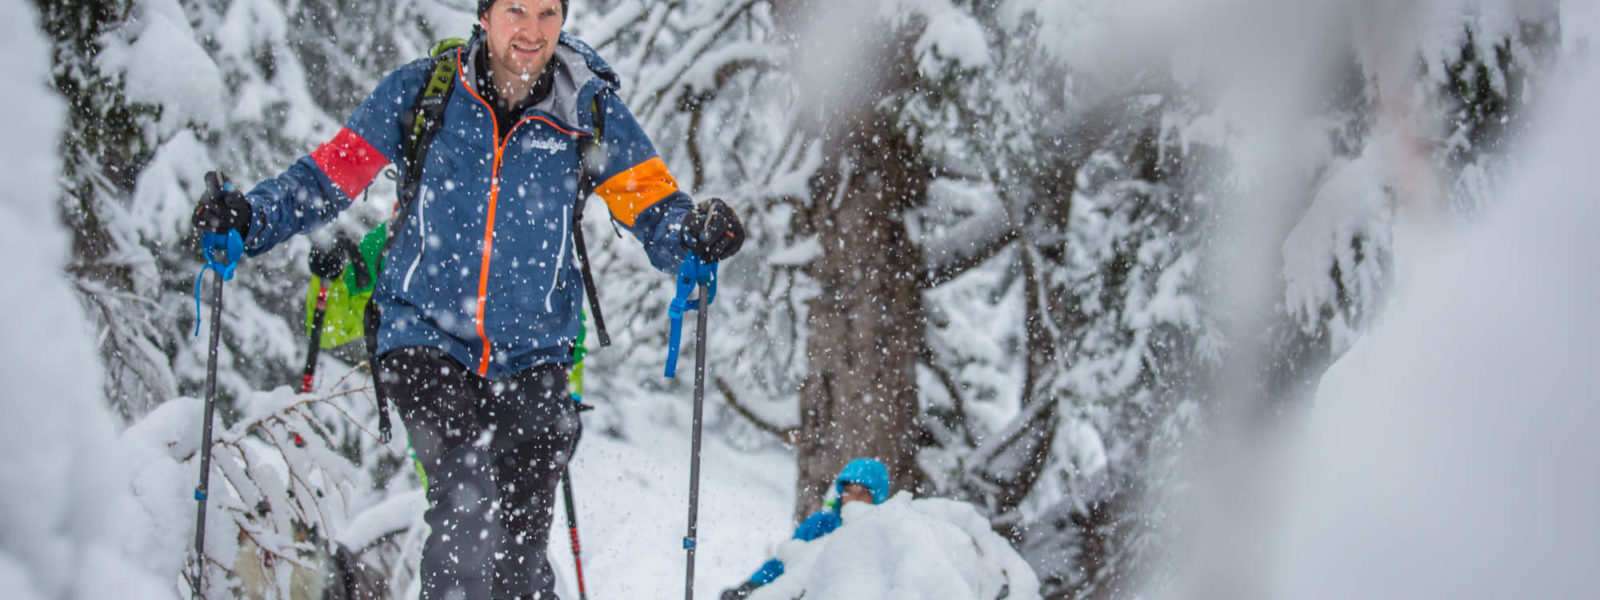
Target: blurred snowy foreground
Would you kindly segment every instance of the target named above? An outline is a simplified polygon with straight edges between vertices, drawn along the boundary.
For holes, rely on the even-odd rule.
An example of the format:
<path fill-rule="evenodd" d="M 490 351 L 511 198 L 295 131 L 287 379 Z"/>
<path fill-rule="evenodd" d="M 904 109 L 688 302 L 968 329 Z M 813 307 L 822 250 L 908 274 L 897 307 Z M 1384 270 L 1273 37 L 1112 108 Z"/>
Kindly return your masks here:
<path fill-rule="evenodd" d="M 1271 570 L 1276 598 L 1600 598 L 1600 425 L 1600 190 L 1592 183 L 1600 124 L 1592 100 L 1600 97 L 1600 68 L 1583 60 L 1537 111 L 1541 118 L 1518 161 L 1519 171 L 1481 223 L 1418 242 L 1410 264 L 1401 263 L 1402 290 L 1378 325 L 1325 375 L 1293 475 L 1278 568 Z"/>
<path fill-rule="evenodd" d="M 65 598 L 159 597 L 160 581 L 135 566 L 122 544 L 122 524 L 134 515 L 126 473 L 119 469 L 114 422 L 102 399 L 97 353 L 77 298 L 61 272 L 69 256 L 69 242 L 56 211 L 58 160 L 54 151 L 65 114 L 63 104 L 49 88 L 50 53 L 31 15 L 35 11 L 18 0 L 0 0 L 0 38 L 7 39 L 7 51 L 0 54 L 0 69 L 15 76 L 15 85 L 0 102 L 0 188 L 0 269 L 0 333 L 0 501 L 0 595 L 10 600 Z"/>

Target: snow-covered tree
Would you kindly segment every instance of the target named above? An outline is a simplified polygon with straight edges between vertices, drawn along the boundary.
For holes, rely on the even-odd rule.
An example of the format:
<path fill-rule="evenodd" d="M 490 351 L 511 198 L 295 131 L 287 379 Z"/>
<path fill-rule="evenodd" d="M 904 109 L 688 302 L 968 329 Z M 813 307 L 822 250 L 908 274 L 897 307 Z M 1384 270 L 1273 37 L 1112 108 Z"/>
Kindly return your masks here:
<path fill-rule="evenodd" d="M 0 26 L 9 46 L 0 63 L 13 80 L 0 125 L 12 139 L 0 147 L 0 169 L 9 184 L 0 193 L 0 246 L 11 258 L 0 269 L 8 284 L 0 295 L 0 321 L 8 335 L 0 343 L 0 378 L 6 390 L 0 401 L 6 417 L 0 427 L 0 448 L 7 460 L 0 468 L 0 543 L 0 585 L 11 599 L 159 598 L 164 591 L 163 582 L 139 563 L 136 538 L 129 536 L 128 518 L 135 513 L 128 469 L 117 447 L 114 415 L 100 401 L 100 370 L 92 331 L 64 272 L 72 247 L 55 208 L 61 157 L 38 146 L 50 147 L 60 138 L 68 113 L 65 101 L 50 90 L 50 46 L 38 30 L 39 12 L 19 0 L 4 0 L 0 8 L 8 17 Z"/>

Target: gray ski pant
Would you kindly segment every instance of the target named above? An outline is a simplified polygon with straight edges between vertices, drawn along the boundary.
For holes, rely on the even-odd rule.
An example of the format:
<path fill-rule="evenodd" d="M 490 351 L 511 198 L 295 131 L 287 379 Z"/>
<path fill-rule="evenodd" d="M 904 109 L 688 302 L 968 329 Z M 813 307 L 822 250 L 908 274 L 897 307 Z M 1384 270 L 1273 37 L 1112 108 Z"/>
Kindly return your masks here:
<path fill-rule="evenodd" d="M 420 565 L 423 600 L 475 600 L 535 598 L 554 600 L 554 574 L 545 555 L 557 486 L 581 431 L 575 405 L 567 389 L 567 366 L 545 364 L 499 380 L 484 379 L 436 349 L 413 347 L 393 351 L 380 358 L 379 383 L 397 406 L 427 479 L 427 523 L 430 529 Z"/>

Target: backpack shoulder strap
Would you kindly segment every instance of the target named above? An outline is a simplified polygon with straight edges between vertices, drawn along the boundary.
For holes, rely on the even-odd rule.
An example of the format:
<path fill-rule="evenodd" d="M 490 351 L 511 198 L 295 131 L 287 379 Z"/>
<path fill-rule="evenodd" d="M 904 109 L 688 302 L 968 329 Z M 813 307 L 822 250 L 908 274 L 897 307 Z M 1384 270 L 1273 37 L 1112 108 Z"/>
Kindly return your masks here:
<path fill-rule="evenodd" d="M 446 38 L 435 45 L 431 52 L 432 67 L 410 110 L 406 112 L 400 125 L 407 162 L 394 215 L 385 228 L 379 271 L 386 266 L 384 258 L 397 232 L 404 229 L 412 206 L 419 195 L 423 164 L 432 141 L 443 125 L 445 109 L 454 87 L 462 47 L 467 43 L 459 38 Z M 384 386 L 378 383 L 378 335 L 381 319 L 375 293 L 368 301 L 363 320 L 364 335 L 368 351 L 369 367 L 375 382 L 374 389 L 379 411 L 380 440 L 387 443 L 392 435 Z"/>
<path fill-rule="evenodd" d="M 581 266 L 581 273 L 586 295 L 589 299 L 590 311 L 594 318 L 597 336 L 601 347 L 610 346 L 610 339 L 605 326 L 583 234 L 582 219 L 588 196 L 593 192 L 595 173 L 604 167 L 591 163 L 603 155 L 601 148 L 604 128 L 603 123 L 603 112 L 598 103 L 598 91 L 591 99 L 591 112 L 595 133 L 590 142 L 580 144 L 580 154 L 578 196 L 575 203 L 574 216 L 571 222 L 575 249 Z"/>
<path fill-rule="evenodd" d="M 597 183 L 593 180 L 596 175 L 605 166 L 594 162 L 604 155 L 601 151 L 604 132 L 604 121 L 602 109 L 599 105 L 599 96 L 601 92 L 597 92 L 591 99 L 591 112 L 593 124 L 594 134 L 588 142 L 580 144 L 579 196 L 577 202 L 578 214 L 581 218 L 581 210 L 586 204 L 587 198 Z"/>
<path fill-rule="evenodd" d="M 403 225 L 406 213 L 419 192 L 422 166 L 434 137 L 443 125 L 445 109 L 455 86 L 456 74 L 459 67 L 459 49 L 465 45 L 465 41 L 458 38 L 447 38 L 435 45 L 431 52 L 433 67 L 419 92 L 411 110 L 406 113 L 407 121 L 402 123 L 405 148 L 407 159 L 407 169 L 402 183 L 400 200 L 395 219 L 398 225 Z M 391 234 L 400 227 L 392 227 Z"/>

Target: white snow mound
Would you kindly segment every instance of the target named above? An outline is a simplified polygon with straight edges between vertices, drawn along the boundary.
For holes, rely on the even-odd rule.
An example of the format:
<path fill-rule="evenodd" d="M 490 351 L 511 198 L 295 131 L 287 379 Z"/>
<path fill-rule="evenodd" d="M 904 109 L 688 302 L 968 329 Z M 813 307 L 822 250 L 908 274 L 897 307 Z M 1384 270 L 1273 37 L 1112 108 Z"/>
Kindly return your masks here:
<path fill-rule="evenodd" d="M 785 574 L 752 594 L 750 600 L 921 600 L 1031 600 L 1040 598 L 1038 577 L 1007 541 L 990 529 L 988 522 L 970 505 L 946 499 L 913 499 L 909 492 L 901 492 L 881 505 L 847 504 L 841 514 L 844 524 L 833 533 L 808 543 L 792 539 L 780 545 L 776 556 L 785 563 Z"/>

